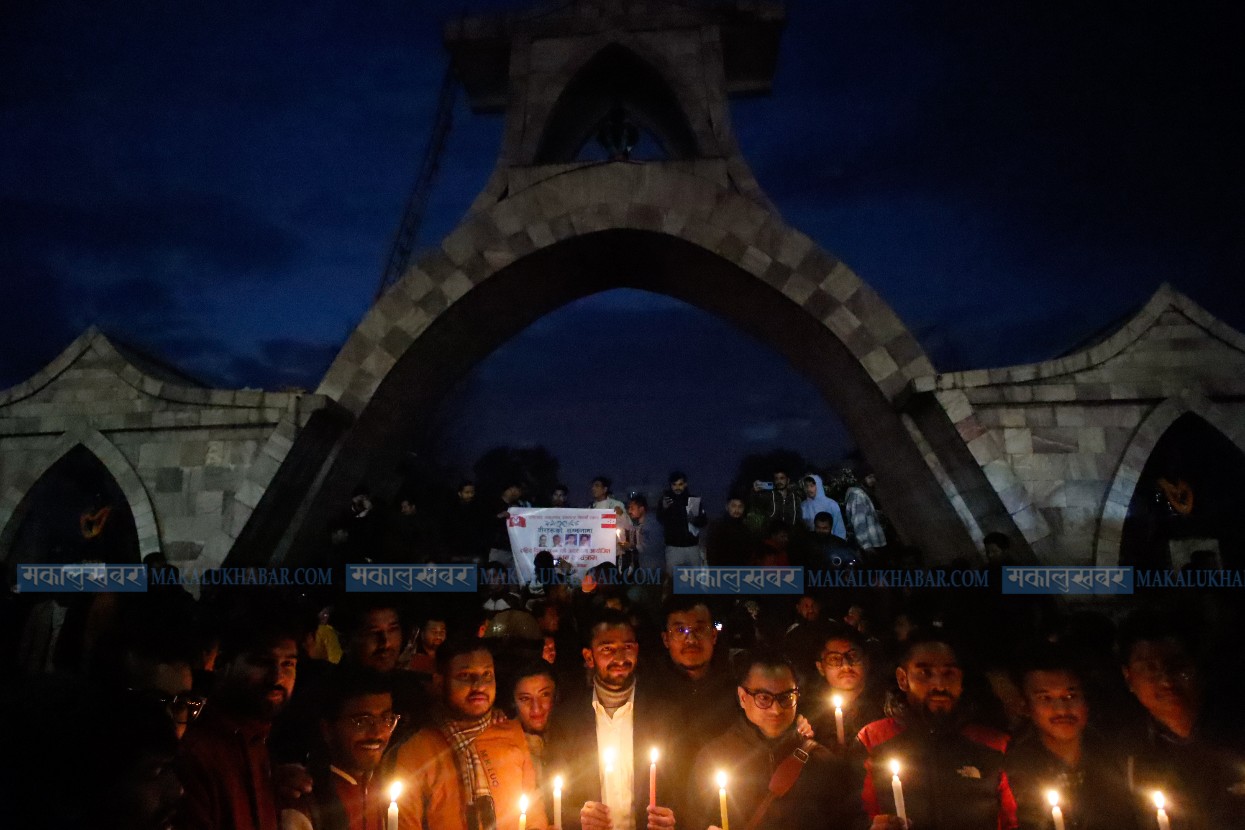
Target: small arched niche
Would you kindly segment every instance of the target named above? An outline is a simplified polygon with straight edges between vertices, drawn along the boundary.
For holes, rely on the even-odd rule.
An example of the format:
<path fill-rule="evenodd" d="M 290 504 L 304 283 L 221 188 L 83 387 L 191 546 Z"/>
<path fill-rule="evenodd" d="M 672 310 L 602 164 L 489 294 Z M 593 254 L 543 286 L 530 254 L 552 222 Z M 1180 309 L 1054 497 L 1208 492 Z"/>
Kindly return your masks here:
<path fill-rule="evenodd" d="M 659 71 L 628 48 L 616 43 L 606 46 L 589 59 L 566 86 L 552 109 L 534 159 L 535 164 L 569 163 L 580 159 L 588 145 L 595 139 L 598 127 L 619 106 L 640 131 L 642 147 L 648 137 L 661 157 L 675 159 L 692 158 L 699 154 L 696 138 L 676 95 Z"/>
<path fill-rule="evenodd" d="M 102 462 L 87 448 L 79 443 L 69 450 L 40 476 L 25 495 L 14 517 L 18 521 L 8 559 L 12 563 L 72 563 L 84 561 L 100 561 L 112 564 L 138 563 L 140 559 L 137 529 L 130 505 L 120 486 Z"/>
<path fill-rule="evenodd" d="M 1240 517 L 1245 498 L 1245 454 L 1229 438 L 1197 414 L 1188 411 L 1175 420 L 1158 441 L 1143 468 L 1130 502 L 1121 537 L 1120 564 L 1144 568 L 1176 568 L 1204 559 L 1230 568 L 1245 565 L 1245 524 Z M 1202 554 L 1194 556 L 1199 551 L 1214 551 L 1217 557 Z"/>

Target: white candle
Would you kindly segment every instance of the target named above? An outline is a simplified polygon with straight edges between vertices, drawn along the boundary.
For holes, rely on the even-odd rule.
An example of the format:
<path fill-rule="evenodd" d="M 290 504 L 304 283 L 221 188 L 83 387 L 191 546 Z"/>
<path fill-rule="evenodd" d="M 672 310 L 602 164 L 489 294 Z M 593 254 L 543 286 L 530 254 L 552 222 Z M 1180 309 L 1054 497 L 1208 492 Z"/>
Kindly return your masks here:
<path fill-rule="evenodd" d="M 901 783 L 899 777 L 899 770 L 900 766 L 898 760 L 893 759 L 890 763 L 890 767 L 892 772 L 892 788 L 896 811 L 896 815 L 902 820 L 906 820 L 906 813 Z"/>
<path fill-rule="evenodd" d="M 519 818 L 519 830 L 526 830 L 527 819 L 528 799 L 526 795 L 521 795 L 519 802 L 520 815 Z"/>
<path fill-rule="evenodd" d="M 560 775 L 554 777 L 553 784 L 554 808 L 554 826 L 560 829 L 562 824 L 562 797 L 563 779 Z"/>
<path fill-rule="evenodd" d="M 716 777 L 719 788 L 720 815 L 721 821 L 721 830 L 729 830 L 729 824 L 727 803 L 726 786 L 727 778 L 726 773 L 722 771 L 718 771 Z"/>
<path fill-rule="evenodd" d="M 657 807 L 657 795 L 656 791 L 657 779 L 657 761 L 659 756 L 659 752 L 657 748 L 652 748 L 650 755 L 651 760 L 649 774 L 649 782 L 650 796 L 649 801 L 650 807 Z"/>
<path fill-rule="evenodd" d="M 836 694 L 832 698 L 832 702 L 835 709 L 835 717 L 837 738 L 839 745 L 845 745 L 845 739 L 844 716 L 842 708 L 843 701 L 841 695 Z"/>
<path fill-rule="evenodd" d="M 613 770 L 613 766 L 615 751 L 613 747 L 607 747 L 603 749 L 604 770 L 607 775 L 611 774 Z"/>
<path fill-rule="evenodd" d="M 1047 791 L 1047 799 L 1051 806 L 1051 810 L 1054 826 L 1054 830 L 1065 830 L 1064 818 L 1059 803 L 1060 798 L 1058 792 L 1054 790 Z"/>
<path fill-rule="evenodd" d="M 397 801 L 402 791 L 402 783 L 395 781 L 390 785 L 389 792 L 391 802 L 388 809 L 387 815 L 386 830 L 398 830 L 398 817 L 399 813 L 398 808 Z"/>
<path fill-rule="evenodd" d="M 1153 795 L 1153 800 L 1157 810 L 1156 815 L 1158 830 L 1170 830 L 1170 822 L 1165 810 L 1165 797 L 1161 791 L 1155 791 Z"/>

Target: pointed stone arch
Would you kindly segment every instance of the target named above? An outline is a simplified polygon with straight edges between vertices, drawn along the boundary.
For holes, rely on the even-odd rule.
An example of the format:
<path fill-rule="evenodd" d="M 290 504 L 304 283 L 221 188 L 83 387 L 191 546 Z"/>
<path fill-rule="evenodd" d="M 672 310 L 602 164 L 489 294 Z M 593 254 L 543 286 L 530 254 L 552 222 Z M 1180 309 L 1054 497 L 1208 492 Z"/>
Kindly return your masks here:
<path fill-rule="evenodd" d="M 1095 563 L 1102 565 L 1115 565 L 1119 563 L 1121 541 L 1130 503 L 1147 462 L 1165 433 L 1184 414 L 1195 414 L 1223 435 L 1245 454 L 1245 422 L 1234 418 L 1220 406 L 1195 391 L 1186 390 L 1180 394 L 1164 400 L 1138 426 L 1124 453 L 1112 479 L 1099 523 L 1095 547 Z"/>
<path fill-rule="evenodd" d="M 932 558 L 945 560 L 971 549 L 972 542 L 899 417 L 896 400 L 913 378 L 931 373 L 933 368 L 916 340 L 885 302 L 848 267 L 752 200 L 666 166 L 616 163 L 587 168 L 542 182 L 470 217 L 375 304 L 343 348 L 317 391 L 341 402 L 357 418 L 309 515 L 324 516 L 361 480 L 374 481 L 402 424 L 420 421 L 451 382 L 497 346 L 541 316 L 574 299 L 611 288 L 632 287 L 670 295 L 721 316 L 766 340 L 806 374 L 841 414 L 884 483 L 883 494 L 908 537 L 929 545 Z"/>
<path fill-rule="evenodd" d="M 574 162 L 582 146 L 592 138 L 592 131 L 614 105 L 621 105 L 638 125 L 655 136 L 670 159 L 688 159 L 699 155 L 698 140 L 686 115 L 686 106 L 668 79 L 652 61 L 641 57 L 634 48 L 612 40 L 586 59 L 561 91 L 547 117 L 534 157 L 534 164 L 553 164 Z"/>
<path fill-rule="evenodd" d="M 30 507 L 28 496 L 35 484 L 75 447 L 81 446 L 93 455 L 104 467 L 115 481 L 128 502 L 136 527 L 140 557 L 161 551 L 161 544 L 155 514 L 149 495 L 137 472 L 117 446 L 96 429 L 80 427 L 63 433 L 51 455 L 51 459 L 43 468 L 28 474 L 0 495 L 0 560 L 8 559 L 16 533 Z"/>

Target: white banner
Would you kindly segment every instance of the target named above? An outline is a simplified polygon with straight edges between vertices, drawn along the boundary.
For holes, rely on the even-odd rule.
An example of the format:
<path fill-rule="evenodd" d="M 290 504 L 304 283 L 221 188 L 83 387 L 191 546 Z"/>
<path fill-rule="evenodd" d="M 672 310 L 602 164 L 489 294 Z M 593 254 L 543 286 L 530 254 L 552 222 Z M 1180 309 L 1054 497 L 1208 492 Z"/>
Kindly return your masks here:
<path fill-rule="evenodd" d="M 580 577 L 589 569 L 604 562 L 616 562 L 620 518 L 613 511 L 588 508 L 513 508 L 509 509 L 508 529 L 515 569 L 526 584 L 534 578 L 534 558 L 539 551 L 548 550 L 553 554 L 555 561 L 568 561 Z"/>

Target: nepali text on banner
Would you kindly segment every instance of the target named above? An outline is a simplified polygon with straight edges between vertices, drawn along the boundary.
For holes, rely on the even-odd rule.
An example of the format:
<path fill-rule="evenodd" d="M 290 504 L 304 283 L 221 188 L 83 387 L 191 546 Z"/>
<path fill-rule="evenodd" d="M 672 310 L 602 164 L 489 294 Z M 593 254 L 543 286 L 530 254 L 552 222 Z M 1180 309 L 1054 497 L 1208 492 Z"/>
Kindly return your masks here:
<path fill-rule="evenodd" d="M 587 508 L 513 508 L 509 509 L 508 527 L 515 568 L 526 584 L 530 583 L 535 574 L 534 558 L 538 552 L 548 550 L 557 562 L 568 562 L 580 577 L 588 570 L 605 562 L 616 563 L 619 534 L 619 517 L 611 510 Z"/>

